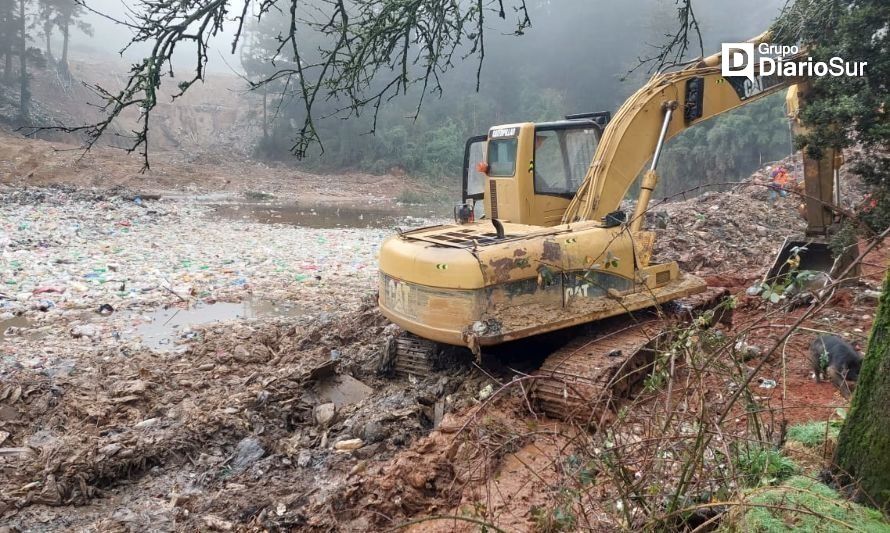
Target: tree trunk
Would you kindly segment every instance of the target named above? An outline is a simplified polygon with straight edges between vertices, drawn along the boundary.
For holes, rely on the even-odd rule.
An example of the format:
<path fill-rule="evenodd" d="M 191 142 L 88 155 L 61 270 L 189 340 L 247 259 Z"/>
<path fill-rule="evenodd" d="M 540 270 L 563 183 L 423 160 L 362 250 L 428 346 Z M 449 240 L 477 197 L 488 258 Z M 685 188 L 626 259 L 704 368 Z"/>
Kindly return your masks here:
<path fill-rule="evenodd" d="M 268 140 L 268 131 L 267 108 L 267 86 L 265 83 L 263 86 L 263 140 L 264 142 Z"/>
<path fill-rule="evenodd" d="M 846 420 L 840 431 L 835 458 L 837 473 L 842 480 L 859 482 L 854 493 L 856 499 L 868 504 L 874 504 L 885 510 L 890 508 L 890 416 L 888 412 L 890 408 L 890 270 L 885 275 L 882 293 L 870 336 L 866 355 L 858 378 L 858 382 Z"/>
<path fill-rule="evenodd" d="M 26 56 L 27 58 L 27 44 L 26 23 L 25 0 L 19 0 L 20 30 L 20 92 L 20 99 L 19 120 L 22 125 L 29 123 L 29 110 L 30 98 Z"/>
<path fill-rule="evenodd" d="M 62 49 L 60 64 L 60 68 L 66 73 L 68 72 L 68 55 L 69 35 L 69 31 L 70 21 L 67 19 L 62 27 L 63 42 Z"/>
<path fill-rule="evenodd" d="M 12 51 L 10 50 L 5 53 L 5 57 L 4 76 L 6 81 L 9 82 L 12 80 Z"/>
<path fill-rule="evenodd" d="M 45 44 L 47 61 L 50 63 L 54 62 L 51 46 L 52 23 L 48 23 L 44 25 L 45 40 Z"/>

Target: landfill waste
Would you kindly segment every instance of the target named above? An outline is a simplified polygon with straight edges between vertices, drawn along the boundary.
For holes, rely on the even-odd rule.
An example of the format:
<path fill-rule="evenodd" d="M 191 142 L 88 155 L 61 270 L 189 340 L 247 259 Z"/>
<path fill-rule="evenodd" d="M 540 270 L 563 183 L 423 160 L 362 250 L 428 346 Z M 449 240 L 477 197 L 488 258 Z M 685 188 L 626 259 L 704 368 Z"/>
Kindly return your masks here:
<path fill-rule="evenodd" d="M 153 199 L 124 189 L 78 189 L 64 186 L 0 188 L 0 233 L 3 244 L 0 266 L 0 324 L 4 341 L 0 347 L 0 368 L 11 363 L 49 369 L 57 361 L 110 351 L 127 354 L 146 346 L 159 351 L 183 352 L 183 345 L 197 340 L 194 325 L 235 319 L 274 318 L 333 310 L 357 305 L 362 296 L 373 290 L 377 282 L 376 257 L 380 241 L 392 232 L 392 228 L 306 227 L 216 217 L 213 207 L 190 198 Z M 20 324 L 7 323 L 11 318 L 28 321 L 27 335 Z M 331 357 L 338 358 L 338 348 L 332 348 Z M 67 339 L 53 333 L 65 330 Z"/>
<path fill-rule="evenodd" d="M 491 377 L 471 367 L 450 368 L 402 381 L 377 374 L 381 342 L 400 331 L 375 309 L 376 249 L 391 228 L 308 228 L 217 214 L 213 207 L 187 198 L 157 199 L 127 191 L 93 191 L 53 188 L 0 189 L 0 488 L 0 523 L 19 530 L 377 530 L 429 513 L 462 514 L 488 490 L 522 471 L 516 459 L 543 460 L 564 475 L 567 465 L 547 456 L 572 449 L 575 432 L 547 448 L 547 435 L 560 438 L 553 421 L 531 414 L 520 387 L 496 388 Z M 659 206 L 660 252 L 704 273 L 748 268 L 760 273 L 758 254 L 782 241 L 767 242 L 777 229 L 770 224 L 762 238 L 747 218 L 729 208 L 760 208 L 759 191 L 742 189 Z M 505 507 L 503 515 L 525 513 L 531 506 L 551 503 L 538 480 L 522 482 L 521 509 Z M 734 349 L 742 359 L 762 357 L 767 342 L 753 333 Z M 719 216 L 733 220 L 725 223 L 725 242 L 718 239 Z M 723 390 L 715 386 L 708 401 L 724 402 Z M 714 264 L 710 252 L 724 253 L 724 265 Z M 114 309 L 110 315 L 96 313 L 104 303 Z M 685 240 L 671 248 L 673 234 Z M 777 388 L 775 379 L 759 383 Z"/>
<path fill-rule="evenodd" d="M 775 380 L 762 378 L 758 380 L 759 382 L 759 386 L 760 388 L 769 389 L 775 388 L 777 386 L 777 382 Z"/>
<path fill-rule="evenodd" d="M 792 194 L 773 203 L 769 202 L 769 191 L 764 185 L 770 182 L 767 172 L 759 169 L 749 179 L 730 190 L 721 192 L 708 191 L 692 198 L 664 202 L 652 201 L 647 214 L 647 222 L 656 234 L 653 258 L 657 262 L 677 261 L 682 270 L 705 276 L 726 271 L 728 267 L 742 274 L 761 270 L 772 262 L 785 237 L 804 234 L 807 224 L 794 208 L 801 201 L 799 197 Z M 850 210 L 863 199 L 864 191 L 859 180 L 845 169 L 841 171 L 844 184 L 843 206 Z M 779 163 L 793 169 L 792 157 Z"/>

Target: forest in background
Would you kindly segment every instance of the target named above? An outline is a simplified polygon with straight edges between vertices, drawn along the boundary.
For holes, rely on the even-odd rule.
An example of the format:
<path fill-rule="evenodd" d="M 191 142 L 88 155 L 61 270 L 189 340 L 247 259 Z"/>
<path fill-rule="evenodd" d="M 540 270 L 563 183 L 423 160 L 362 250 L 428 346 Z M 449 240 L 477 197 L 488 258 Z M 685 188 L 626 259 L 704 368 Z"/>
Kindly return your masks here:
<path fill-rule="evenodd" d="M 92 26 L 86 19 L 87 10 L 73 0 L 0 0 L 0 57 L 2 61 L 2 74 L 0 78 L 0 96 L 17 90 L 18 109 L 14 121 L 16 126 L 26 126 L 32 124 L 31 109 L 31 91 L 30 86 L 34 70 L 52 69 L 61 78 L 70 78 L 69 53 L 72 31 L 76 29 L 82 34 L 89 36 L 93 34 Z"/>
<path fill-rule="evenodd" d="M 568 0 L 560 3 L 538 2 L 528 4 L 533 24 L 521 37 L 489 31 L 478 93 L 476 89 L 477 62 L 455 60 L 454 68 L 442 76 L 443 94 L 426 95 L 418 114 L 416 93 L 385 102 L 380 108 L 375 130 L 372 110 L 348 120 L 332 117 L 317 123 L 323 150 L 313 148 L 299 165 L 320 171 L 354 169 L 375 173 L 402 172 L 430 180 L 459 175 L 466 138 L 485 133 L 490 126 L 513 122 L 558 120 L 567 114 L 594 111 L 615 111 L 650 75 L 645 68 L 633 69 L 675 23 L 675 4 L 667 0 L 639 0 L 623 3 L 582 0 Z M 787 157 L 792 147 L 781 95 L 776 95 L 691 129 L 670 142 L 660 164 L 662 194 L 673 194 L 702 184 L 735 181 L 746 176 L 766 162 Z M 294 87 L 281 81 L 258 88 L 252 96 L 262 110 L 262 133 L 253 152 L 260 159 L 292 162 L 293 133 L 302 125 L 306 113 Z M 748 3 L 699 7 L 706 53 L 719 51 L 720 41 L 743 40 L 763 31 L 779 13 L 782 2 L 772 1 L 753 6 Z M 268 17 L 250 25 L 239 58 L 249 80 L 261 80 L 287 64 L 286 54 L 278 52 L 282 36 L 289 31 L 287 17 Z M 319 106 L 319 116 L 336 113 L 338 103 L 329 101 Z M 623 24 L 600 24 L 620 19 Z"/>
<path fill-rule="evenodd" d="M 650 73 L 638 66 L 639 58 L 649 53 L 675 25 L 675 4 L 670 0 L 635 0 L 619 4 L 602 0 L 567 0 L 558 4 L 542 1 L 528 4 L 533 23 L 520 38 L 510 33 L 511 28 L 492 22 L 486 39 L 484 64 L 477 83 L 478 65 L 474 58 L 452 57 L 453 68 L 441 75 L 442 93 L 427 94 L 419 107 L 420 88 L 409 88 L 407 95 L 384 102 L 376 114 L 369 109 L 346 120 L 337 115 L 342 104 L 333 99 L 316 104 L 321 118 L 317 124 L 321 146 L 313 146 L 301 161 L 292 155 L 294 139 L 306 116 L 297 89 L 283 78 L 245 92 L 245 98 L 258 109 L 253 146 L 245 147 L 258 159 L 324 173 L 357 170 L 376 174 L 403 173 L 429 181 L 458 177 L 466 138 L 485 133 L 490 126 L 512 122 L 558 120 L 566 114 L 593 111 L 616 111 L 623 101 L 646 81 Z M 88 49 L 93 26 L 102 27 L 103 20 L 71 0 L 0 0 L 0 95 L 6 106 L 3 114 L 12 127 L 51 124 L 55 117 L 43 116 L 41 102 L 32 102 L 31 87 L 36 69 L 72 83 L 68 48 Z M 661 193 L 668 196 L 697 185 L 737 181 L 764 163 L 788 156 L 792 144 L 780 94 L 690 129 L 670 142 L 661 161 Z M 229 66 L 253 83 L 290 64 L 286 50 L 281 50 L 281 37 L 289 31 L 288 17 L 270 16 L 248 22 L 243 43 Z M 707 53 L 718 50 L 722 41 L 743 40 L 765 29 L 779 12 L 781 1 L 773 0 L 760 4 L 748 2 L 723 6 L 703 5 L 698 8 Z M 304 27 L 304 40 L 322 43 L 323 37 Z"/>

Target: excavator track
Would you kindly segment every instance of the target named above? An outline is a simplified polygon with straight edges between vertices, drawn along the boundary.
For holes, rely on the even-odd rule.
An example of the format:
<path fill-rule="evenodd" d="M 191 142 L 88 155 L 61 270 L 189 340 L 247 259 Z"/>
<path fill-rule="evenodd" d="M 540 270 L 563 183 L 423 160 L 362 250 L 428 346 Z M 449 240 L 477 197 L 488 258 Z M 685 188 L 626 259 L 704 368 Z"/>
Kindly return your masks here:
<path fill-rule="evenodd" d="M 438 343 L 418 337 L 412 334 L 405 332 L 394 339 L 396 352 L 393 367 L 394 374 L 404 377 L 417 376 L 426 376 L 437 368 L 438 353 L 441 348 Z"/>
<path fill-rule="evenodd" d="M 671 302 L 662 317 L 630 325 L 612 326 L 611 330 L 601 330 L 591 335 L 577 338 L 547 357 L 535 376 L 530 392 L 531 399 L 550 417 L 573 421 L 595 426 L 606 412 L 616 410 L 622 401 L 635 397 L 644 387 L 646 378 L 651 374 L 657 354 L 672 342 L 677 327 L 689 323 L 710 309 L 714 309 L 729 292 L 722 288 L 712 288 L 700 294 Z M 731 311 L 718 308 L 713 315 L 711 323 L 731 321 Z"/>
<path fill-rule="evenodd" d="M 426 377 L 435 371 L 458 365 L 462 361 L 469 360 L 472 356 L 468 349 L 439 343 L 419 337 L 409 332 L 403 332 L 398 335 L 387 340 L 382 349 L 378 369 L 381 373 L 390 374 L 410 379 Z"/>

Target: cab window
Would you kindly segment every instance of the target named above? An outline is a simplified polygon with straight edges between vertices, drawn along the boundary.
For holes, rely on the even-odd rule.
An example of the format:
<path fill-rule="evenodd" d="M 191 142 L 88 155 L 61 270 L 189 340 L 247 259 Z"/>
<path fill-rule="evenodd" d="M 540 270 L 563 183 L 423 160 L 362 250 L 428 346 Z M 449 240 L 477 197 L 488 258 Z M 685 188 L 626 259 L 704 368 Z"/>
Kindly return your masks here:
<path fill-rule="evenodd" d="M 488 142 L 488 149 L 487 160 L 489 167 L 489 171 L 488 175 L 494 177 L 506 177 L 515 175 L 516 163 L 517 139 L 515 138 L 492 140 Z"/>
<path fill-rule="evenodd" d="M 536 129 L 534 145 L 534 183 L 535 193 L 570 197 L 574 195 L 580 186 L 595 153 L 598 141 L 598 132 L 592 128 Z"/>

